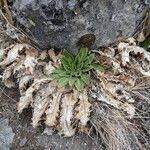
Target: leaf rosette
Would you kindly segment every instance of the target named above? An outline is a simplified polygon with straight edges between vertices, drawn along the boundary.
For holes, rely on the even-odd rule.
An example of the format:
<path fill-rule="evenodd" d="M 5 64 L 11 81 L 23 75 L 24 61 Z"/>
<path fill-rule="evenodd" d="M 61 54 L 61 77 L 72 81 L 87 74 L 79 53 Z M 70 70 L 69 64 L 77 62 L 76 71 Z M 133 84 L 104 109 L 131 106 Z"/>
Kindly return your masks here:
<path fill-rule="evenodd" d="M 93 63 L 95 55 L 93 54 L 89 54 L 88 49 L 89 48 L 80 48 L 79 53 L 75 56 L 66 50 L 63 51 L 63 56 L 61 59 L 61 65 L 57 68 L 50 74 L 50 78 L 55 79 L 57 82 L 59 87 L 63 87 L 68 86 L 79 91 L 80 91 L 86 86 L 90 83 L 91 72 L 94 70 L 104 71 L 103 67 L 99 64 Z"/>

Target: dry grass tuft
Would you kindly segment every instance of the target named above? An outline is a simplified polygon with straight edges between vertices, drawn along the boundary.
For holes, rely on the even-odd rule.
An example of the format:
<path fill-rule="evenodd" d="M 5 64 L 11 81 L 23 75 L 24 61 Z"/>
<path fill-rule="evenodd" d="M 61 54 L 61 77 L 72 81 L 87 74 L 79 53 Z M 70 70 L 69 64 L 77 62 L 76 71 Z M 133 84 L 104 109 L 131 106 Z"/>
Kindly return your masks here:
<path fill-rule="evenodd" d="M 130 150 L 135 148 L 133 147 L 137 147 L 141 148 L 140 142 L 138 140 L 137 136 L 138 132 L 136 129 L 126 117 L 125 114 L 122 113 L 116 109 L 107 105 L 103 103 L 97 102 L 94 106 L 90 121 L 91 125 L 93 125 L 96 131 L 100 136 L 107 149 L 114 150 L 121 150 L 125 149 Z"/>

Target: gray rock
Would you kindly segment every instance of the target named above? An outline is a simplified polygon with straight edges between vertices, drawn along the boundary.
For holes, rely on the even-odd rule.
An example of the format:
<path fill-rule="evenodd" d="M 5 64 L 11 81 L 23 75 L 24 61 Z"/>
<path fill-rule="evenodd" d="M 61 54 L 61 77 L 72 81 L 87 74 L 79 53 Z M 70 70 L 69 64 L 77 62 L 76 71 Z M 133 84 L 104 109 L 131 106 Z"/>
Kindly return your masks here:
<path fill-rule="evenodd" d="M 13 143 L 13 138 L 15 134 L 13 133 L 12 129 L 8 124 L 8 119 L 0 118 L 0 150 L 9 150 L 11 146 L 12 141 Z"/>
<path fill-rule="evenodd" d="M 75 52 L 80 45 L 84 45 L 90 47 L 97 48 L 100 46 L 105 46 L 116 41 L 121 38 L 125 38 L 131 36 L 135 30 L 139 22 L 145 13 L 147 6 L 149 2 L 142 0 L 40 0 L 42 1 L 34 0 L 14 0 L 12 8 L 13 13 L 16 20 L 16 25 L 24 31 L 40 49 L 47 49 L 52 47 L 58 49 L 66 48 L 71 50 L 71 51 Z"/>
<path fill-rule="evenodd" d="M 105 149 L 102 144 L 102 142 L 95 137 L 90 137 L 84 134 L 77 134 L 72 138 L 66 138 L 62 137 L 57 134 L 54 134 L 50 136 L 45 135 L 41 135 L 36 137 L 37 143 L 37 147 L 38 145 L 44 147 L 44 150 L 105 150 Z"/>

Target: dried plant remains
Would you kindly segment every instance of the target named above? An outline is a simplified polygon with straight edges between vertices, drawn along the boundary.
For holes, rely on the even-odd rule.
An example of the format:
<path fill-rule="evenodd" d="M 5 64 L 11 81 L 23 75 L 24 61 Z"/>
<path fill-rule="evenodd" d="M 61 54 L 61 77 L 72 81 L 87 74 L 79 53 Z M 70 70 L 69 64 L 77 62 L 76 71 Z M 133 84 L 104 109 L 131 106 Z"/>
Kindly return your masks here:
<path fill-rule="evenodd" d="M 32 107 L 33 111 L 32 123 L 33 127 L 37 127 L 43 120 L 47 126 L 54 130 L 56 130 L 62 135 L 68 137 L 74 135 L 76 131 L 83 131 L 89 134 L 87 125 L 93 126 L 99 134 L 108 149 L 117 150 L 127 149 L 127 150 L 131 149 L 132 145 L 130 139 L 140 147 L 137 137 L 138 131 L 134 129 L 133 125 L 131 124 L 130 119 L 133 119 L 136 114 L 136 109 L 135 104 L 137 99 L 135 97 L 149 102 L 149 97 L 139 92 L 139 89 L 143 89 L 146 87 L 150 87 L 150 53 L 140 47 L 136 46 L 136 41 L 132 38 L 130 38 L 125 41 L 119 43 L 117 47 L 113 48 L 108 47 L 99 51 L 94 50 L 91 52 L 96 54 L 93 58 L 96 64 L 102 64 L 105 69 L 103 72 L 96 69 L 96 71 L 90 73 L 89 86 L 82 86 L 85 88 L 68 88 L 68 86 L 63 86 L 59 87 L 56 81 L 47 77 L 52 73 L 53 74 L 58 67 L 64 64 L 61 60 L 63 54 L 55 54 L 54 50 L 52 49 L 45 51 L 38 51 L 30 45 L 17 43 L 10 45 L 0 50 L 0 67 L 3 69 L 2 80 L 5 85 L 10 88 L 16 86 L 18 86 L 20 93 L 20 99 L 18 105 L 18 112 L 21 113 L 25 108 Z M 69 82 L 66 83 L 75 86 Z M 67 56 L 66 59 L 71 56 Z"/>

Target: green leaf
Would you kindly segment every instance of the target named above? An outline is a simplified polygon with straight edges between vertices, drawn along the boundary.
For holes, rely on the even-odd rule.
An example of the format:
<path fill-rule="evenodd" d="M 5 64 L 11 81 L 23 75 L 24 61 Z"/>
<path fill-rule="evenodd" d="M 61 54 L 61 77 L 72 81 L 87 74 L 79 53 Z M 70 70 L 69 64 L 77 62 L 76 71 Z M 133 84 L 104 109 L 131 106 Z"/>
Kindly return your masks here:
<path fill-rule="evenodd" d="M 58 75 L 60 74 L 51 73 L 48 77 L 48 78 L 53 79 L 57 79 L 62 78 Z"/>
<path fill-rule="evenodd" d="M 85 85 L 85 84 L 81 79 L 77 79 L 75 83 L 75 88 L 79 91 L 83 89 Z"/>
<path fill-rule="evenodd" d="M 63 87 L 67 85 L 69 81 L 69 78 L 64 78 L 66 77 L 59 79 L 58 81 L 58 85 L 59 87 Z"/>
<path fill-rule="evenodd" d="M 75 58 L 75 64 L 78 65 L 79 64 L 80 66 L 81 61 L 82 63 L 87 56 L 88 54 L 88 48 L 80 48 L 79 52 Z"/>
<path fill-rule="evenodd" d="M 70 72 L 72 68 L 71 64 L 73 63 L 71 62 L 70 62 L 66 59 L 68 58 L 63 57 L 61 60 L 62 67 L 68 72 Z"/>
<path fill-rule="evenodd" d="M 59 69 L 55 69 L 49 76 L 53 78 L 66 77 L 68 77 L 70 75 L 68 74 L 67 73 L 65 70 L 58 68 Z"/>
<path fill-rule="evenodd" d="M 75 66 L 75 71 L 81 71 L 84 66 L 83 62 L 79 62 L 81 63 L 77 63 Z"/>
<path fill-rule="evenodd" d="M 93 61 L 95 56 L 95 54 L 90 54 L 87 58 L 89 62 L 90 65 Z"/>
<path fill-rule="evenodd" d="M 88 74 L 82 74 L 81 78 L 82 80 L 85 84 L 89 84 L 90 79 L 90 75 Z"/>
<path fill-rule="evenodd" d="M 82 61 L 87 57 L 88 53 L 88 48 L 82 47 L 81 49 L 80 47 L 79 56 L 80 60 L 82 60 Z"/>
<path fill-rule="evenodd" d="M 75 73 L 74 71 L 74 75 L 77 77 L 80 77 L 82 75 L 82 71 L 77 71 Z"/>
<path fill-rule="evenodd" d="M 77 79 L 78 78 L 71 77 L 69 80 L 69 84 L 72 88 L 74 84 Z"/>
<path fill-rule="evenodd" d="M 139 46 L 147 50 L 150 50 L 150 39 L 148 37 L 147 39 L 140 43 Z"/>
<path fill-rule="evenodd" d="M 70 61 L 74 61 L 74 57 L 73 54 L 72 54 L 68 51 L 64 49 L 63 53 L 66 58 Z"/>
<path fill-rule="evenodd" d="M 89 60 L 87 59 L 81 63 L 85 64 L 83 65 L 85 66 L 89 65 Z"/>
<path fill-rule="evenodd" d="M 57 68 L 51 73 L 59 74 L 64 72 L 63 68 L 59 68 L 61 67 Z"/>
<path fill-rule="evenodd" d="M 104 67 L 102 65 L 98 64 L 92 64 L 93 68 L 93 69 L 97 70 L 101 72 L 104 72 Z"/>
<path fill-rule="evenodd" d="M 88 72 L 94 68 L 92 67 L 94 66 L 90 65 L 86 67 L 82 70 L 83 73 Z"/>

